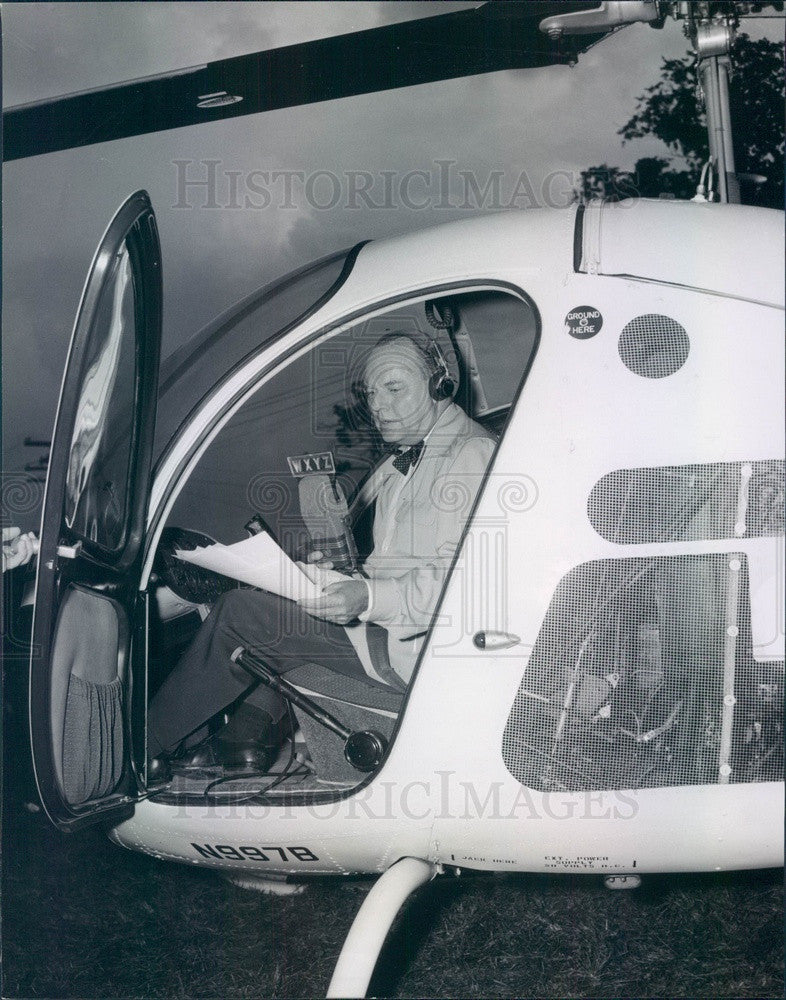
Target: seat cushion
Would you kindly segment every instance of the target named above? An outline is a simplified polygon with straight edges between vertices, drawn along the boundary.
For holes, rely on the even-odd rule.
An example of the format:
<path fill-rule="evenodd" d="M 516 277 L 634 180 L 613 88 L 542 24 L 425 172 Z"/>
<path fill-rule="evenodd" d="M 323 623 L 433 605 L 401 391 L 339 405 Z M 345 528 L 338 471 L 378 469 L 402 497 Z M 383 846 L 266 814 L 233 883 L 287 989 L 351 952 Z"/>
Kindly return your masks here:
<path fill-rule="evenodd" d="M 286 673 L 286 679 L 306 694 L 313 693 L 357 706 L 397 713 L 403 701 L 403 694 L 391 688 L 383 688 L 354 677 L 342 675 L 317 664 L 305 664 Z"/>

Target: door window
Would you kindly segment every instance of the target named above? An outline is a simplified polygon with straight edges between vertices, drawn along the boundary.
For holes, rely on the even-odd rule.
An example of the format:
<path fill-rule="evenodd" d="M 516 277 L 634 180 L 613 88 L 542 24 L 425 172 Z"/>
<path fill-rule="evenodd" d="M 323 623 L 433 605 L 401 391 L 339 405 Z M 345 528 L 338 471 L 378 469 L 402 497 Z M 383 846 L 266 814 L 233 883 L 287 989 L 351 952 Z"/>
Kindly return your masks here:
<path fill-rule="evenodd" d="M 84 372 L 71 439 L 65 487 L 65 523 L 76 535 L 114 553 L 123 545 L 126 520 L 126 500 L 134 442 L 131 431 L 137 378 L 135 324 L 136 300 L 129 247 L 125 243 L 112 262 L 112 270 L 103 288 L 90 331 L 85 355 Z"/>
<path fill-rule="evenodd" d="M 534 307 L 523 308 L 521 301 L 511 296 L 489 291 L 462 297 L 456 306 L 460 321 L 456 337 L 462 356 L 466 356 L 467 378 L 464 383 L 475 388 L 475 397 L 472 410 L 476 417 L 492 419 L 492 414 L 497 414 L 497 424 L 501 416 L 506 414 L 518 390 L 522 377 L 533 355 L 538 328 L 538 316 Z"/>

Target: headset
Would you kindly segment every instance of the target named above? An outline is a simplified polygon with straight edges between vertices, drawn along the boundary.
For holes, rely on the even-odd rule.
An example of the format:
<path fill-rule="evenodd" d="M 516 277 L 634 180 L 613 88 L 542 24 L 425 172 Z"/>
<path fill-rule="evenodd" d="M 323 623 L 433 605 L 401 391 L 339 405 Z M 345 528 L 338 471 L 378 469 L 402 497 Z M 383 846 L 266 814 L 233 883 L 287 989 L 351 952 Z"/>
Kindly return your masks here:
<path fill-rule="evenodd" d="M 428 381 L 428 389 L 430 397 L 437 402 L 454 397 L 458 388 L 456 379 L 452 376 L 445 356 L 438 342 L 433 337 L 420 331 L 414 332 L 404 330 L 393 331 L 380 338 L 375 347 L 381 346 L 399 339 L 405 340 L 414 345 L 424 361 L 429 372 Z M 355 389 L 361 397 L 363 393 L 360 388 Z"/>
<path fill-rule="evenodd" d="M 429 391 L 431 398 L 438 401 L 455 397 L 458 389 L 458 381 L 452 377 L 445 357 L 434 335 L 428 335 L 428 345 L 425 354 L 432 368 L 432 374 L 429 380 Z M 438 306 L 436 299 L 425 302 L 425 315 L 430 326 L 436 331 L 445 330 L 450 334 L 456 326 L 457 315 L 449 300 L 440 300 Z"/>
<path fill-rule="evenodd" d="M 418 345 L 428 362 L 432 370 L 428 384 L 429 394 L 433 400 L 438 401 L 454 398 L 457 390 L 457 384 L 450 372 L 445 356 L 436 340 L 430 337 L 428 347 L 424 348 Z"/>

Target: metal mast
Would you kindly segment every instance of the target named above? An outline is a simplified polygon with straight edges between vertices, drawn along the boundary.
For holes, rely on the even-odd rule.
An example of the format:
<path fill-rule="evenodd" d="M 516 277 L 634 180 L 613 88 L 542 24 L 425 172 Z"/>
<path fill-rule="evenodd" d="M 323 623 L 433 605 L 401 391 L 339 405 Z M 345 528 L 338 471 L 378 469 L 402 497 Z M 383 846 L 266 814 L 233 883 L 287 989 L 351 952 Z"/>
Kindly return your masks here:
<path fill-rule="evenodd" d="M 540 29 L 556 40 L 563 34 L 583 34 L 622 27 L 635 22 L 649 23 L 653 27 L 661 27 L 666 16 L 685 21 L 684 32 L 691 42 L 697 57 L 697 70 L 704 98 L 711 160 L 717 177 L 720 202 L 740 203 L 740 188 L 735 169 L 729 99 L 730 57 L 740 16 L 749 15 L 769 6 L 782 11 L 784 3 L 730 2 L 726 0 L 686 0 L 679 2 L 667 0 L 628 2 L 603 2 L 596 9 L 554 15 L 541 21 Z"/>

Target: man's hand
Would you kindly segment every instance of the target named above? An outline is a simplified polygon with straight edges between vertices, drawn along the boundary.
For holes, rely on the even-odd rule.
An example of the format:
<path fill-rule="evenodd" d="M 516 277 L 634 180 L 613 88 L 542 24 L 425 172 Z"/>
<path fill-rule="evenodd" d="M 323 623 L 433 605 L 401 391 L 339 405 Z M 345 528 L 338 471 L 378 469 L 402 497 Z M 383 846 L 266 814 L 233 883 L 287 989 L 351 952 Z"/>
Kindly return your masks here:
<path fill-rule="evenodd" d="M 320 597 L 313 599 L 303 599 L 297 602 L 309 615 L 343 625 L 355 619 L 366 610 L 368 603 L 368 591 L 364 581 L 348 580 L 334 583 L 325 587 Z"/>
<path fill-rule="evenodd" d="M 3 572 L 25 564 L 38 552 L 38 539 L 33 532 L 22 534 L 20 528 L 16 527 L 2 528 L 2 568 Z"/>

